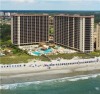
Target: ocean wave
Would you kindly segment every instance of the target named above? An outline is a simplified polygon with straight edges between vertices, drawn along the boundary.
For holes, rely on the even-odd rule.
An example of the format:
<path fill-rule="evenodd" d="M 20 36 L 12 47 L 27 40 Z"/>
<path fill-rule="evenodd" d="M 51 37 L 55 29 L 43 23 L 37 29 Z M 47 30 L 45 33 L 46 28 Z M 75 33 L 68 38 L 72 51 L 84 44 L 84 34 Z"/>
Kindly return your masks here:
<path fill-rule="evenodd" d="M 95 77 L 100 76 L 100 74 L 88 74 L 90 75 L 85 75 L 75 76 L 68 79 L 66 80 L 71 81 L 85 80 L 91 78 L 97 78 Z"/>
<path fill-rule="evenodd" d="M 96 78 L 96 77 L 100 76 L 100 74 L 90 74 L 88 75 L 81 75 L 70 77 L 60 78 L 48 80 L 40 81 L 27 82 L 21 83 L 7 84 L 0 85 L 0 90 L 3 89 L 15 89 L 19 87 L 24 87 L 28 86 L 32 84 L 39 85 L 37 84 L 48 83 L 55 83 L 69 81 L 73 81 L 84 80 L 92 78 Z"/>
<path fill-rule="evenodd" d="M 95 87 L 95 90 L 99 91 L 100 89 L 99 87 Z"/>

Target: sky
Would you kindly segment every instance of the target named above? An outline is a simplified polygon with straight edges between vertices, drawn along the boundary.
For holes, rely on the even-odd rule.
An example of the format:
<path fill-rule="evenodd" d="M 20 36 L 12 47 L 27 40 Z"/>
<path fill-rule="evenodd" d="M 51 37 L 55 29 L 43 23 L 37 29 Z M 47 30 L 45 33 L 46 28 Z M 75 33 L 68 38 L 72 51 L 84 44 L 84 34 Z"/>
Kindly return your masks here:
<path fill-rule="evenodd" d="M 100 10 L 100 0 L 0 0 L 0 10 Z"/>

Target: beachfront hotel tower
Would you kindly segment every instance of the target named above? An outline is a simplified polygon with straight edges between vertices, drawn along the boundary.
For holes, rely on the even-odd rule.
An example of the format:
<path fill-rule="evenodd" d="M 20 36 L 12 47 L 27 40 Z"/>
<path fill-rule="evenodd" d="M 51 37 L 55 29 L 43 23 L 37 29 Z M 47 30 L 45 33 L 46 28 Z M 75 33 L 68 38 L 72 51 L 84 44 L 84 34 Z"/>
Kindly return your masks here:
<path fill-rule="evenodd" d="M 42 15 L 38 14 L 14 14 L 16 15 L 12 15 L 11 20 L 11 40 L 14 45 L 20 45 L 18 46 L 23 45 L 28 45 L 41 42 L 48 42 L 48 21 L 49 17 L 48 14 L 40 14 Z"/>
<path fill-rule="evenodd" d="M 59 14 L 60 15 L 55 15 L 54 18 L 54 41 L 56 44 L 64 46 L 70 48 L 83 52 L 90 52 L 94 50 L 93 40 L 94 24 L 94 17 L 93 15 L 89 16 L 72 15 L 71 15 Z"/>

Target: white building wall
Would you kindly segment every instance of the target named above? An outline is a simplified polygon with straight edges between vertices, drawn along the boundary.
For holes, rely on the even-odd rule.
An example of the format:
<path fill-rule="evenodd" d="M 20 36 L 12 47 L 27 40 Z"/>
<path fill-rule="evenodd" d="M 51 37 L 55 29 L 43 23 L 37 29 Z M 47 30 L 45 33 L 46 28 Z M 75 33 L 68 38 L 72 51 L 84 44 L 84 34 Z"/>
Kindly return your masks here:
<path fill-rule="evenodd" d="M 69 16 L 68 18 L 68 48 L 69 46 Z"/>
<path fill-rule="evenodd" d="M 13 45 L 13 16 L 11 19 L 11 41 Z"/>
<path fill-rule="evenodd" d="M 80 18 L 80 51 L 85 52 L 85 18 Z"/>
<path fill-rule="evenodd" d="M 93 38 L 94 26 L 94 18 L 91 18 L 91 38 L 90 47 L 90 51 L 94 51 L 94 45 Z"/>
<path fill-rule="evenodd" d="M 96 25 L 97 38 L 96 43 L 96 50 L 100 50 L 100 23 Z"/>
<path fill-rule="evenodd" d="M 20 45 L 20 16 L 18 16 L 18 45 Z"/>
<path fill-rule="evenodd" d="M 73 16 L 73 49 L 74 47 L 74 37 L 75 35 L 74 36 L 75 31 L 75 27 L 74 29 L 75 23 L 75 18 Z"/>

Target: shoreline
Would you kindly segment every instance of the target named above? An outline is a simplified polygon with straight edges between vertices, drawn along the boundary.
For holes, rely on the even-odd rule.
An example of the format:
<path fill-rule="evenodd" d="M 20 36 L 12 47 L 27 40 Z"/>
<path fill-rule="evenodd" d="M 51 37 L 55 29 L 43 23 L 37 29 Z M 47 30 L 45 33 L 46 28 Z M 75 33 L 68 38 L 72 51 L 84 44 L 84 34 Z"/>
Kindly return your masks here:
<path fill-rule="evenodd" d="M 85 66 L 83 65 L 77 66 L 79 67 L 75 66 L 69 66 L 69 67 L 67 66 L 64 68 L 46 69 L 41 71 L 42 72 L 38 71 L 34 71 L 33 69 L 33 72 L 30 68 L 30 72 L 28 69 L 28 71 L 26 70 L 23 72 L 18 72 L 17 70 L 12 73 L 10 71 L 5 73 L 1 73 L 0 83 L 1 85 L 6 84 L 10 84 L 19 83 L 26 82 L 39 81 L 48 80 L 60 78 L 69 77 L 82 75 L 95 74 L 100 73 L 100 63 L 98 64 L 92 64 L 88 66 L 86 64 Z"/>
<path fill-rule="evenodd" d="M 26 64 L 15 65 L 17 64 L 7 65 L 1 65 L 0 70 L 0 83 L 1 85 L 4 84 L 19 83 L 24 82 L 35 81 L 48 80 L 52 79 L 68 77 L 80 75 L 89 74 L 93 74 L 100 73 L 100 58 L 92 58 L 90 59 L 85 59 L 69 60 L 59 60 L 61 61 L 54 60 L 51 62 L 45 62 L 39 61 L 32 63 L 34 62 L 30 62 L 25 65 Z"/>
<path fill-rule="evenodd" d="M 80 72 L 82 71 L 69 73 L 65 74 L 67 73 L 59 74 L 52 74 L 42 75 L 32 76 L 28 76 L 25 78 L 26 77 L 22 77 L 16 78 L 18 77 L 14 78 L 10 78 L 0 80 L 2 81 L 0 84 L 0 86 L 7 85 L 7 84 L 11 84 L 22 83 L 29 82 L 42 81 L 51 80 L 55 79 L 59 79 L 63 78 L 72 77 L 85 76 L 93 75 L 100 74 L 100 70 L 97 70 L 93 71 L 88 71 Z M 34 79 L 33 80 L 33 78 L 34 78 Z"/>

